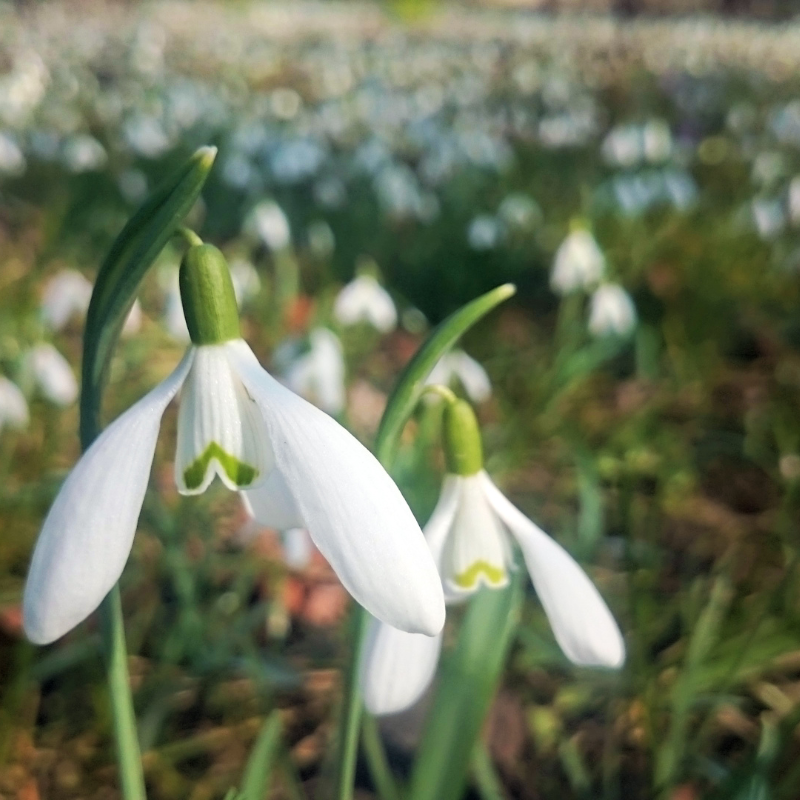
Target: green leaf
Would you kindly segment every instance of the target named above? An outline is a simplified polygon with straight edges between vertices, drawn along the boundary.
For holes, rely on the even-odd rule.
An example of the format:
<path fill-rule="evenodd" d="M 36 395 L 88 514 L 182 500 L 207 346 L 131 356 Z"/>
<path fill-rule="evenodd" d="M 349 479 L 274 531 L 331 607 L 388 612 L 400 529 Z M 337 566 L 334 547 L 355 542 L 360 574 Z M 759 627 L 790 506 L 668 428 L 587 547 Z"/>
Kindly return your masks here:
<path fill-rule="evenodd" d="M 242 788 L 236 800 L 263 800 L 267 795 L 273 767 L 281 746 L 281 723 L 278 710 L 274 710 L 265 721 L 249 757 L 242 780 Z"/>
<path fill-rule="evenodd" d="M 390 397 L 379 428 L 375 449 L 378 458 L 385 467 L 391 462 L 400 434 L 420 399 L 424 388 L 424 382 L 437 362 L 453 345 L 460 337 L 496 306 L 513 295 L 517 289 L 511 284 L 504 284 L 477 298 L 452 314 L 437 326 L 404 369 Z"/>
<path fill-rule="evenodd" d="M 98 274 L 87 315 L 82 366 L 81 423 L 81 442 L 85 450 L 100 431 L 101 394 L 112 353 L 123 325 L 145 273 L 176 230 L 197 199 L 214 162 L 217 148 L 205 147 L 195 152 L 185 165 L 159 187 L 128 222 L 113 244 Z"/>
<path fill-rule="evenodd" d="M 428 717 L 413 771 L 409 796 L 417 800 L 459 800 L 464 791 L 472 759 L 485 716 L 496 691 L 521 610 L 523 569 L 514 574 L 510 586 L 503 590 L 482 589 L 471 601 L 463 622 L 454 652 L 443 661 L 438 689 Z"/>

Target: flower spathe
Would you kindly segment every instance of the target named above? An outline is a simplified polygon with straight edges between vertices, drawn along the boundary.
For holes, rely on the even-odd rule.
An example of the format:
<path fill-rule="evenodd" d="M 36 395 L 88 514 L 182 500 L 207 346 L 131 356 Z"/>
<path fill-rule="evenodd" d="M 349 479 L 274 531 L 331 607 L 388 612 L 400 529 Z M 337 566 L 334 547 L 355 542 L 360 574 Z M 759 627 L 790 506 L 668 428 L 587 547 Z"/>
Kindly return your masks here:
<path fill-rule="evenodd" d="M 203 291 L 220 292 L 216 277 L 200 290 L 180 280 L 193 344 L 171 375 L 115 421 L 89 447 L 65 481 L 45 521 L 34 552 L 24 593 L 23 614 L 25 631 L 32 641 L 43 644 L 57 639 L 88 616 L 118 580 L 130 551 L 148 480 L 161 418 L 169 403 L 183 387 L 178 419 L 178 444 L 175 462 L 177 488 L 186 495 L 203 491 L 216 474 L 229 488 L 245 490 L 256 499 L 275 490 L 353 595 L 369 612 L 398 628 L 434 635 L 444 623 L 444 603 L 436 567 L 417 523 L 395 484 L 368 450 L 334 420 L 280 384 L 263 369 L 246 343 L 239 337 L 232 286 L 226 272 L 222 287 L 226 308 L 223 320 L 203 318 Z M 223 258 L 212 247 L 200 253 L 198 260 Z"/>
<path fill-rule="evenodd" d="M 515 569 L 512 542 L 519 544 L 528 571 L 561 649 L 574 664 L 585 666 L 619 668 L 625 661 L 625 647 L 619 628 L 605 603 L 586 574 L 565 550 L 514 506 L 499 490 L 485 471 L 470 475 L 446 474 L 439 500 L 425 528 L 425 536 L 440 572 L 446 601 L 450 603 L 462 601 L 482 587 L 498 588 L 507 584 L 509 571 Z M 367 710 L 376 715 L 397 713 L 413 705 L 424 693 L 434 676 L 442 638 L 417 636 L 393 629 L 384 623 L 373 619 L 362 659 L 360 681 Z"/>

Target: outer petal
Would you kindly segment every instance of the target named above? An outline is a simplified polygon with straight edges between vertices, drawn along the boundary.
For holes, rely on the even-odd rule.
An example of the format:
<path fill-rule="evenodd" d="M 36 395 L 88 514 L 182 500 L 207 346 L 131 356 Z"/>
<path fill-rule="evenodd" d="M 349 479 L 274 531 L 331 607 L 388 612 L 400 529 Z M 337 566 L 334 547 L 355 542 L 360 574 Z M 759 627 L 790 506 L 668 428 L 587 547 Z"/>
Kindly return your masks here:
<path fill-rule="evenodd" d="M 430 517 L 423 530 L 438 570 L 441 571 L 441 563 L 442 555 L 456 515 L 460 493 L 462 477 L 448 473 L 445 477 L 440 495 L 436 505 Z"/>
<path fill-rule="evenodd" d="M 440 632 L 444 622 L 444 601 L 438 574 L 424 537 L 398 488 L 373 456 L 356 439 L 330 417 L 286 389 L 264 371 L 247 345 L 240 340 L 227 344 L 232 364 L 236 366 L 245 385 L 262 410 L 276 456 L 276 468 L 280 471 L 313 540 L 351 594 L 376 617 L 403 630 L 431 635 Z"/>
<path fill-rule="evenodd" d="M 161 416 L 183 382 L 191 365 L 193 353 L 189 351 L 171 375 L 110 425 L 80 459 L 64 483 L 45 521 L 34 552 L 25 588 L 23 606 L 23 624 L 29 639 L 38 644 L 49 643 L 69 631 L 94 611 L 119 578 L 130 551 L 150 472 Z"/>
<path fill-rule="evenodd" d="M 430 684 L 435 674 L 441 649 L 442 635 L 429 636 L 401 631 L 373 618 L 367 637 L 360 670 L 360 684 L 367 710 L 374 715 L 385 715 L 404 711 L 418 701 Z"/>
<path fill-rule="evenodd" d="M 499 490 L 484 471 L 482 475 L 485 492 L 490 503 L 515 536 L 521 548 L 535 588 L 550 621 L 557 641 L 569 659 L 577 664 L 591 666 L 620 667 L 625 661 L 625 647 L 619 628 L 602 598 L 586 574 L 565 550 L 519 511 Z"/>
<path fill-rule="evenodd" d="M 455 370 L 467 394 L 474 403 L 485 402 L 491 395 L 492 390 L 490 378 L 482 365 L 463 351 L 452 352 Z"/>

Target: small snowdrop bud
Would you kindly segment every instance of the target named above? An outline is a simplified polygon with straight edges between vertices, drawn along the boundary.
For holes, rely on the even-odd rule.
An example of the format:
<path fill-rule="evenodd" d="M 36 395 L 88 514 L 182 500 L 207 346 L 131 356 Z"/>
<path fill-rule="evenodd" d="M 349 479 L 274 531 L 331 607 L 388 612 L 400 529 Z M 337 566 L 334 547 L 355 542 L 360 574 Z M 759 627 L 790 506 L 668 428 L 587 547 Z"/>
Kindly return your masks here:
<path fill-rule="evenodd" d="M 596 289 L 591 299 L 590 314 L 588 326 L 591 333 L 595 336 L 615 335 L 624 336 L 628 335 L 636 325 L 637 317 L 635 306 L 630 296 L 624 288 L 617 284 L 604 284 Z"/>
<path fill-rule="evenodd" d="M 192 342 L 197 345 L 218 344 L 240 338 L 238 310 L 234 289 L 228 265 L 222 253 L 211 244 L 194 245 L 188 249 L 181 264 L 179 276 L 181 298 L 187 325 Z"/>
<path fill-rule="evenodd" d="M 460 399 L 456 399 L 446 404 L 443 414 L 443 428 L 444 450 L 448 473 L 465 476 L 476 475 L 483 467 L 482 444 L 477 420 L 469 403 Z"/>
<path fill-rule="evenodd" d="M 564 295 L 582 289 L 588 289 L 601 280 L 605 271 L 605 259 L 597 243 L 591 233 L 583 227 L 575 227 L 559 247 L 554 259 L 550 283 L 553 290 L 559 294 Z"/>

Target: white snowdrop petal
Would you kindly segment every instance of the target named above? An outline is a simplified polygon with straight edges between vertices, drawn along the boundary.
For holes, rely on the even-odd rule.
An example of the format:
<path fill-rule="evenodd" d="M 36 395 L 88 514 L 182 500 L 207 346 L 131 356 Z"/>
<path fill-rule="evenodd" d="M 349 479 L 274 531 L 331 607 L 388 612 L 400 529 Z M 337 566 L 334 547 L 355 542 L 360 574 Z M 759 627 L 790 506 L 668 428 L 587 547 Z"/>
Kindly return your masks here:
<path fill-rule="evenodd" d="M 360 684 L 366 708 L 372 715 L 386 715 L 404 711 L 418 701 L 433 680 L 440 654 L 442 638 L 441 634 L 433 636 L 402 631 L 372 618 L 366 640 L 360 668 Z"/>
<path fill-rule="evenodd" d="M 492 387 L 488 374 L 482 365 L 463 351 L 457 351 L 452 354 L 455 362 L 455 371 L 467 394 L 472 401 L 478 403 L 486 401 L 491 395 Z"/>
<path fill-rule="evenodd" d="M 29 411 L 27 402 L 21 390 L 10 379 L 0 375 L 0 430 L 5 425 L 17 428 L 23 428 L 29 422 Z"/>
<path fill-rule="evenodd" d="M 617 284 L 603 284 L 596 289 L 591 297 L 589 322 L 588 326 L 591 333 L 595 336 L 614 334 L 621 336 L 629 334 L 636 324 L 637 318 L 636 308 L 631 297 L 623 287 Z"/>
<path fill-rule="evenodd" d="M 313 553 L 313 543 L 307 531 L 301 527 L 287 528 L 283 533 L 282 538 L 285 562 L 291 569 L 301 570 L 308 566 L 311 560 Z"/>
<path fill-rule="evenodd" d="M 242 492 L 242 497 L 248 511 L 261 525 L 281 531 L 287 531 L 293 528 L 301 528 L 303 524 L 302 519 L 282 475 L 279 470 L 273 469 L 266 480 L 256 488 Z"/>
<path fill-rule="evenodd" d="M 345 379 L 345 366 L 342 346 L 337 336 L 331 331 L 325 328 L 316 328 L 310 332 L 310 349 L 294 360 L 284 374 L 285 383 L 293 391 L 311 401 L 325 412 L 336 416 L 344 410 L 346 400 Z"/>
<path fill-rule="evenodd" d="M 41 316 L 45 324 L 53 330 L 61 330 L 74 315 L 84 315 L 88 308 L 92 292 L 92 285 L 85 276 L 76 270 L 66 269 L 59 272 L 48 281 L 44 290 L 41 307 Z"/>
<path fill-rule="evenodd" d="M 380 332 L 386 333 L 394 329 L 397 323 L 397 311 L 391 296 L 378 282 L 375 277 L 368 275 L 360 275 L 355 278 L 342 289 L 336 299 L 333 310 L 334 316 L 340 324 L 350 326 L 362 322 L 368 322 Z"/>
<path fill-rule="evenodd" d="M 579 665 L 619 668 L 625 661 L 625 646 L 618 626 L 601 596 L 584 571 L 564 549 L 523 514 L 503 495 L 485 472 L 481 474 L 485 493 L 494 509 L 518 541 L 534 586 L 551 624 L 557 641 L 569 659 Z"/>
<path fill-rule="evenodd" d="M 130 551 L 150 472 L 161 418 L 166 407 L 177 392 L 191 367 L 192 355 L 190 351 L 171 375 L 110 425 L 80 459 L 62 486 L 46 518 L 32 557 L 23 599 L 23 625 L 29 639 L 38 644 L 46 644 L 65 634 L 94 611 L 119 578 Z"/>
<path fill-rule="evenodd" d="M 195 357 L 181 395 L 178 424 L 175 476 L 179 492 L 183 494 L 198 494 L 206 491 L 216 473 L 228 488 L 235 490 L 256 485 L 266 479 L 273 469 L 274 459 L 261 411 L 231 367 L 225 345 L 202 345 L 194 348 Z"/>
<path fill-rule="evenodd" d="M 71 367 L 64 357 L 54 346 L 48 343 L 40 343 L 32 348 L 27 357 L 27 365 L 35 383 L 43 396 L 52 403 L 62 407 L 67 407 L 76 401 L 78 394 L 78 384 Z"/>
<path fill-rule="evenodd" d="M 438 570 L 441 571 L 441 561 L 443 552 L 455 518 L 460 496 L 460 476 L 448 474 L 445 477 L 439 498 L 430 518 L 423 529 L 424 534 Z"/>
<path fill-rule="evenodd" d="M 372 454 L 329 416 L 292 393 L 266 373 L 242 339 L 225 345 L 245 386 L 262 409 L 275 453 L 276 467 L 282 475 L 314 543 L 333 567 L 346 589 L 373 615 L 399 629 L 433 635 L 442 629 L 445 612 L 439 576 L 424 537 L 400 491 Z"/>
<path fill-rule="evenodd" d="M 605 259 L 593 236 L 587 230 L 579 229 L 570 233 L 559 247 L 556 253 L 551 274 L 551 289 L 560 294 L 567 294 L 576 290 L 589 288 L 603 277 L 605 270 Z"/>
<path fill-rule="evenodd" d="M 128 337 L 137 334 L 141 328 L 143 315 L 141 306 L 137 298 L 134 302 L 127 316 L 120 334 L 124 337 Z"/>
<path fill-rule="evenodd" d="M 484 493 L 481 473 L 471 476 L 460 476 L 458 480 L 459 498 L 454 519 L 444 550 L 441 562 L 441 571 L 446 600 L 455 601 L 475 592 L 483 585 L 498 589 L 508 584 L 505 537 L 497 516 L 491 507 Z"/>

